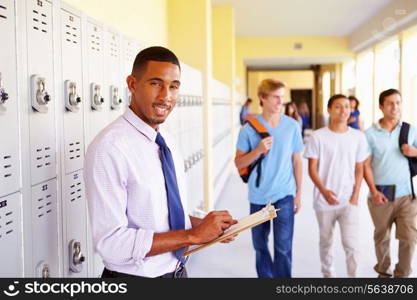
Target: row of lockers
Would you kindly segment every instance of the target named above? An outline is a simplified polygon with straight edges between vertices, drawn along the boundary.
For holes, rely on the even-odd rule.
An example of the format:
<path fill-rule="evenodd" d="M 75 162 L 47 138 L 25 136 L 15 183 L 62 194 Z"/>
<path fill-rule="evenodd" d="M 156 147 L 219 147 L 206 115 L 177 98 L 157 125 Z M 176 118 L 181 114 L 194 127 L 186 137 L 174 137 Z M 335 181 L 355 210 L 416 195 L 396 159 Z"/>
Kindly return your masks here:
<path fill-rule="evenodd" d="M 135 56 L 141 48 L 139 42 L 124 36 L 115 30 L 56 0 L 0 0 L 0 30 L 3 45 L 0 50 L 0 172 L 0 276 L 32 276 L 36 277 L 59 276 L 98 276 L 101 271 L 100 259 L 95 256 L 89 235 L 88 217 L 82 173 L 84 155 L 88 145 L 98 132 L 121 114 L 130 101 L 130 96 L 124 80 L 130 72 Z M 166 125 L 181 146 L 188 183 L 188 194 L 197 195 L 191 207 L 201 206 L 203 195 L 202 176 L 203 172 L 202 79 L 199 71 L 182 64 L 182 93 L 177 107 Z"/>

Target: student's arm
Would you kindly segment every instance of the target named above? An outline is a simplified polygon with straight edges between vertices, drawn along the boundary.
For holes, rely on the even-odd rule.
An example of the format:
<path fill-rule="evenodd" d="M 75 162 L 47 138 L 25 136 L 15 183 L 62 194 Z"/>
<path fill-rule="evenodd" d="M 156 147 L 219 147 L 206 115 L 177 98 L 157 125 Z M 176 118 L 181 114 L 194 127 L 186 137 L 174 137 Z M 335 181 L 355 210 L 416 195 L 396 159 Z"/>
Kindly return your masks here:
<path fill-rule="evenodd" d="M 268 137 L 261 140 L 258 145 L 255 149 L 249 152 L 245 152 L 238 150 L 236 151 L 235 162 L 236 167 L 239 169 L 245 168 L 255 161 L 255 159 L 261 155 L 261 154 L 265 154 L 270 150 L 272 146 L 273 139 L 272 137 Z"/>
<path fill-rule="evenodd" d="M 408 157 L 417 157 L 417 148 L 409 144 L 404 144 L 401 146 L 401 150 L 403 154 L 404 155 Z"/>
<path fill-rule="evenodd" d="M 336 198 L 336 194 L 332 191 L 327 189 L 326 188 L 322 183 L 319 176 L 318 171 L 318 159 L 309 158 L 309 166 L 308 171 L 309 169 L 309 175 L 313 182 L 325 199 L 329 204 L 330 205 L 338 205 L 339 203 Z"/>
<path fill-rule="evenodd" d="M 302 160 L 301 155 L 298 151 L 298 153 L 294 153 L 292 156 L 292 160 L 296 185 L 296 195 L 294 201 L 294 210 L 295 214 L 297 214 L 301 207 L 301 195 L 302 175 Z"/>
<path fill-rule="evenodd" d="M 371 200 L 374 204 L 378 205 L 386 203 L 388 201 L 386 197 L 380 192 L 376 189 L 374 181 L 373 172 L 371 166 L 372 159 L 372 155 L 367 158 L 364 164 L 364 176 L 370 191 L 371 195 Z"/>
<path fill-rule="evenodd" d="M 360 191 L 361 183 L 363 178 L 364 170 L 364 162 L 359 162 L 355 164 L 355 182 L 351 198 L 350 199 L 350 203 L 353 205 L 357 205 Z"/>

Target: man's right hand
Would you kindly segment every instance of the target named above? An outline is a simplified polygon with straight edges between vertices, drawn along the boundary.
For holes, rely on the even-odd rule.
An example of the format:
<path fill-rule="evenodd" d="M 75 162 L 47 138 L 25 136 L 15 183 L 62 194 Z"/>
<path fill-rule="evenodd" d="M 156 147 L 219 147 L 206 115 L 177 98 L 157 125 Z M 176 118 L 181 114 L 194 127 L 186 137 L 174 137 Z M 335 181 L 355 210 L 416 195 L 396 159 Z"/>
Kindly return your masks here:
<path fill-rule="evenodd" d="M 263 138 L 259 143 L 257 147 L 258 151 L 262 154 L 266 155 L 268 152 L 272 147 L 273 142 L 273 138 L 272 136 L 268 136 L 270 137 Z"/>
<path fill-rule="evenodd" d="M 383 193 L 377 191 L 371 194 L 371 202 L 376 205 L 380 205 L 384 204 L 388 202 L 388 200 Z"/>
<path fill-rule="evenodd" d="M 325 189 L 326 190 L 322 191 L 322 194 L 325 199 L 329 204 L 330 205 L 337 205 L 341 203 L 336 199 L 337 196 L 333 191 Z"/>
<path fill-rule="evenodd" d="M 201 223 L 197 226 L 190 229 L 191 235 L 190 237 L 193 244 L 197 245 L 206 243 L 211 241 L 217 238 L 223 234 L 224 230 L 228 229 L 232 225 L 237 223 L 237 220 L 234 220 L 228 211 L 211 211 L 206 217 L 202 219 Z"/>

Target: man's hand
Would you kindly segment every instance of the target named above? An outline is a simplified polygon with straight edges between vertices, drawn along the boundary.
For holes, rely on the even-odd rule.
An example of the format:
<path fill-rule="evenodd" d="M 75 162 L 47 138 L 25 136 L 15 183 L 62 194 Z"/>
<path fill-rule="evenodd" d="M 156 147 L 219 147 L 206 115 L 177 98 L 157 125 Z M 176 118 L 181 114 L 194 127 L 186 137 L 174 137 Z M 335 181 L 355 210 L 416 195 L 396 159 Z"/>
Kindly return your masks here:
<path fill-rule="evenodd" d="M 294 200 L 294 212 L 296 215 L 299 211 L 301 207 L 301 195 L 299 194 L 297 194 Z"/>
<path fill-rule="evenodd" d="M 357 206 L 358 205 L 358 201 L 359 195 L 354 193 L 353 193 L 349 201 L 351 205 Z"/>
<path fill-rule="evenodd" d="M 408 157 L 416 157 L 417 155 L 417 148 L 416 148 L 411 145 L 407 144 L 403 144 L 401 147 L 402 154 Z"/>
<path fill-rule="evenodd" d="M 336 205 L 340 204 L 338 200 L 335 198 L 337 197 L 335 193 L 333 191 L 325 189 L 322 193 L 322 194 L 325 199 L 329 204 L 330 205 Z"/>
<path fill-rule="evenodd" d="M 257 147 L 258 151 L 262 154 L 267 154 L 268 152 L 272 147 L 273 141 L 273 137 L 269 136 L 270 137 L 263 138 L 259 143 Z"/>
<path fill-rule="evenodd" d="M 380 205 L 384 204 L 388 202 L 388 200 L 383 193 L 377 191 L 371 195 L 371 202 L 376 205 Z"/>
<path fill-rule="evenodd" d="M 203 244 L 211 241 L 217 238 L 223 234 L 224 230 L 228 229 L 232 225 L 237 223 L 237 220 L 234 220 L 228 211 L 211 211 L 206 217 L 202 219 L 201 223 L 197 226 L 190 229 L 190 237 L 192 244 Z"/>

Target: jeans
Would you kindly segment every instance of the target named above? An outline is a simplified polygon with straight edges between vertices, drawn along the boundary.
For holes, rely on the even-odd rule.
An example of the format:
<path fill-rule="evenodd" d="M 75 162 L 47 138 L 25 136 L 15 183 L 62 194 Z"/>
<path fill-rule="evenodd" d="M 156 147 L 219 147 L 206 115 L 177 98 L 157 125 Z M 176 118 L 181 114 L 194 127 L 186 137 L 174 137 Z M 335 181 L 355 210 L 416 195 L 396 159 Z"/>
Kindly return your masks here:
<path fill-rule="evenodd" d="M 292 245 L 294 225 L 294 196 L 287 196 L 273 203 L 274 207 L 280 209 L 277 213 L 278 216 L 272 220 L 274 235 L 274 258 L 273 262 L 268 246 L 268 238 L 270 231 L 270 225 L 271 221 L 266 222 L 252 228 L 252 240 L 256 253 L 256 265 L 257 273 L 259 278 L 287 278 L 291 277 L 292 258 Z M 265 205 L 250 204 L 250 210 L 251 214 L 262 209 Z"/>

